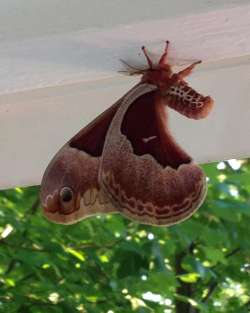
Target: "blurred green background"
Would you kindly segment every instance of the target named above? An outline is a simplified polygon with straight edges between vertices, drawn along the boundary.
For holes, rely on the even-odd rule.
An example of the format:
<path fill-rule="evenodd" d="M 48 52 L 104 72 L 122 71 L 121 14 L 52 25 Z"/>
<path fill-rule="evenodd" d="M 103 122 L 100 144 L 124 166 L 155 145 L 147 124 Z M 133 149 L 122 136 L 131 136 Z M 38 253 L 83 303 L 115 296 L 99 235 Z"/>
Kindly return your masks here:
<path fill-rule="evenodd" d="M 219 312 L 250 313 L 250 160 L 231 160 L 203 166 L 209 180 L 208 196 L 204 204 L 192 218 L 178 225 L 160 228 L 138 224 L 118 215 L 96 216 L 70 226 L 52 224 L 42 216 L 38 199 L 39 187 L 17 188 L 12 190 L 0 191 L 0 312 L 46 312 L 127 313 L 131 312 L 142 313 L 209 313 Z"/>

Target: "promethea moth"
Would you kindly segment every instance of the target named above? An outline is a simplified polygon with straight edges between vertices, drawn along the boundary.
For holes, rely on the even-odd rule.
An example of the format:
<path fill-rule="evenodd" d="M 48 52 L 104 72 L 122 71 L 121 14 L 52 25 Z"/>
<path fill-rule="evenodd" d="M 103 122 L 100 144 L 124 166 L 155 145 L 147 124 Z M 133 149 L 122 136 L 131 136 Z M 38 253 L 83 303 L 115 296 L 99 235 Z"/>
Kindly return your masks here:
<path fill-rule="evenodd" d="M 174 73 L 167 61 L 169 42 L 166 42 L 166 48 L 158 63 L 154 65 L 143 46 L 142 49 L 147 60 L 148 68 L 142 69 L 130 68 L 129 74 L 142 74 L 141 81 L 124 96 L 66 143 L 55 156 L 46 170 L 42 180 L 40 197 L 44 213 L 48 219 L 57 223 L 70 224 L 97 213 L 118 212 L 136 221 L 147 224 L 160 225 L 169 225 L 177 223 L 189 217 L 196 211 L 203 201 L 206 194 L 206 178 L 200 167 L 194 163 L 189 155 L 179 146 L 171 135 L 168 127 L 166 106 L 170 107 L 189 118 L 198 119 L 206 117 L 213 106 L 213 100 L 209 97 L 204 97 L 189 86 L 184 80 L 200 61 L 194 63 L 178 73 Z"/>

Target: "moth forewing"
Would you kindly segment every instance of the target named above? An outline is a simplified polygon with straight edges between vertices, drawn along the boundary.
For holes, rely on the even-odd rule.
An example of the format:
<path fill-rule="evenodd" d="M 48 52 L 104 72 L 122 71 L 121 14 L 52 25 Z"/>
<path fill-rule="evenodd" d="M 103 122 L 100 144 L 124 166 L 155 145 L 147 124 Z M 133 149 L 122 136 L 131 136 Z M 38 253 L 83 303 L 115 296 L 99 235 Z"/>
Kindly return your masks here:
<path fill-rule="evenodd" d="M 123 98 L 122 98 L 101 114 L 97 118 L 82 129 L 61 148 L 48 165 L 42 179 L 41 186 L 40 197 L 44 215 L 51 221 L 62 224 L 72 224 L 77 222 L 92 215 L 103 213 L 115 212 L 117 209 L 109 199 L 100 187 L 98 177 L 100 162 L 107 132 L 111 122 Z M 71 201 L 63 201 L 62 192 L 67 187 L 72 193 L 72 199 L 67 199 Z"/>
<path fill-rule="evenodd" d="M 42 178 L 40 197 L 44 214 L 48 219 L 56 223 L 67 224 L 75 223 L 89 216 L 99 213 L 103 213 L 112 212 L 116 210 L 109 201 L 107 197 L 101 192 L 98 180 L 98 174 L 101 155 L 106 133 L 111 120 L 117 109 L 119 101 L 99 116 L 92 122 L 81 130 L 63 146 L 51 161 L 46 170 Z M 72 199 L 64 198 L 62 192 L 67 187 L 72 193 Z"/>

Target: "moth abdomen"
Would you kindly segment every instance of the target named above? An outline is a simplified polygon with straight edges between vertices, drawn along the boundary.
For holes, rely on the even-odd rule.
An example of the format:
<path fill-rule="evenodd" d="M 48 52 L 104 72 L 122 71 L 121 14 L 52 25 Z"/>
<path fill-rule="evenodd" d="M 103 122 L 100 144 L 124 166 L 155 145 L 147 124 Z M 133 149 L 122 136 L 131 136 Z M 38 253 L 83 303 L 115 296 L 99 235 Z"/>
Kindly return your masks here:
<path fill-rule="evenodd" d="M 166 103 L 166 105 L 174 109 L 180 113 L 190 118 L 197 119 L 205 118 L 209 114 L 213 107 L 213 101 L 211 97 L 202 95 L 196 91 L 185 82 L 184 81 L 180 81 L 164 93 L 163 93 Z"/>

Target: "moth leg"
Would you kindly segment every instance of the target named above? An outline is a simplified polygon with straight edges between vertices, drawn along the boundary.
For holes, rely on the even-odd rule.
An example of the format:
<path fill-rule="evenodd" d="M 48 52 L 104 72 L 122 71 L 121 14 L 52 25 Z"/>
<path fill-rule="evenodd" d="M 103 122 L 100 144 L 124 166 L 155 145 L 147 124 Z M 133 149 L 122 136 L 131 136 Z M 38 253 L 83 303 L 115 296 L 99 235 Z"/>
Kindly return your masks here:
<path fill-rule="evenodd" d="M 168 41 L 166 41 L 166 44 L 164 52 L 161 57 L 159 61 L 159 65 L 166 65 L 167 63 L 168 50 L 170 42 Z"/>
<path fill-rule="evenodd" d="M 153 67 L 153 63 L 149 56 L 148 55 L 147 51 L 146 50 L 145 46 L 142 46 L 141 48 L 144 54 L 146 59 L 149 66 L 149 69 L 152 69 Z"/>
<path fill-rule="evenodd" d="M 181 80 L 190 75 L 192 71 L 196 65 L 201 63 L 202 61 L 200 60 L 198 61 L 197 61 L 192 64 L 186 68 L 177 73 L 179 79 Z"/>
<path fill-rule="evenodd" d="M 124 68 L 126 69 L 117 71 L 120 73 L 124 73 L 132 76 L 133 75 L 138 75 L 143 74 L 143 69 L 138 68 L 134 66 L 133 66 L 124 60 L 122 59 L 120 59 L 121 63 L 126 67 Z"/>

